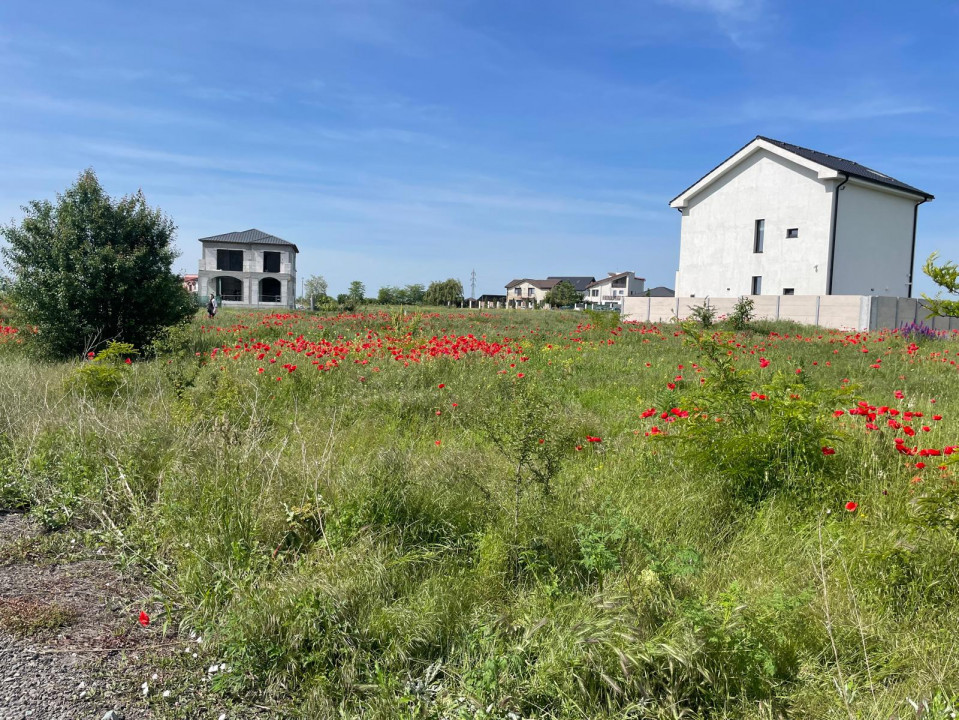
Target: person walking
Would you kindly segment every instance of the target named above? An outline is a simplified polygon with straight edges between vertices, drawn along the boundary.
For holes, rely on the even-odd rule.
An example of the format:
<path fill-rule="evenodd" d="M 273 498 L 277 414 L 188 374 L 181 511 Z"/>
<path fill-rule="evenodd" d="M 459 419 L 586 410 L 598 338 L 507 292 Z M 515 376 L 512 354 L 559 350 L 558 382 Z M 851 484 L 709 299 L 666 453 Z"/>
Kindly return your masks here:
<path fill-rule="evenodd" d="M 216 297 L 215 293 L 211 293 L 208 302 L 207 307 L 208 317 L 211 319 L 215 317 L 217 310 L 217 304 Z"/>

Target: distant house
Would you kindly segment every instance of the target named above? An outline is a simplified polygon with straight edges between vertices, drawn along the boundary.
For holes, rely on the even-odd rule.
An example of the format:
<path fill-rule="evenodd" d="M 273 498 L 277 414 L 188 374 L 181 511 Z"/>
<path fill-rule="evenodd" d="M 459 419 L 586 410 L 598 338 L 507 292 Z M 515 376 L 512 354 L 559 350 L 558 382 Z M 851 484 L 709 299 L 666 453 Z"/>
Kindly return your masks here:
<path fill-rule="evenodd" d="M 198 276 L 198 289 L 202 303 L 214 292 L 225 306 L 247 307 L 260 306 L 294 307 L 296 283 L 296 256 L 298 252 L 297 245 L 255 229 L 228 233 L 200 239 L 202 250 Z"/>
<path fill-rule="evenodd" d="M 664 286 L 657 286 L 646 290 L 643 294 L 649 297 L 674 297 L 675 293 L 673 289 L 668 288 Z"/>
<path fill-rule="evenodd" d="M 596 278 L 584 276 L 550 276 L 546 279 L 515 279 L 506 285 L 507 296 L 506 302 L 507 306 L 524 308 L 537 306 L 543 302 L 547 292 L 561 282 L 568 282 L 575 290 L 581 294 L 585 293 L 587 286 Z"/>
<path fill-rule="evenodd" d="M 627 271 L 619 273 L 610 272 L 607 277 L 593 282 L 587 285 L 585 300 L 592 303 L 609 303 L 622 305 L 623 297 L 635 297 L 644 295 L 645 289 L 645 279 L 637 277 L 633 271 Z"/>
<path fill-rule="evenodd" d="M 198 275 L 194 274 L 184 274 L 181 279 L 183 287 L 190 293 L 197 293 Z"/>
<path fill-rule="evenodd" d="M 546 293 L 559 283 L 559 279 L 540 280 L 528 279 L 515 279 L 506 285 L 507 305 L 511 307 L 526 308 L 534 307 L 542 303 Z"/>
<path fill-rule="evenodd" d="M 669 202 L 682 213 L 679 268 L 676 278 L 676 296 L 734 297 L 744 295 L 831 295 L 835 294 L 912 296 L 917 213 L 919 205 L 933 199 L 933 195 L 855 162 L 766 137 L 757 137 Z"/>

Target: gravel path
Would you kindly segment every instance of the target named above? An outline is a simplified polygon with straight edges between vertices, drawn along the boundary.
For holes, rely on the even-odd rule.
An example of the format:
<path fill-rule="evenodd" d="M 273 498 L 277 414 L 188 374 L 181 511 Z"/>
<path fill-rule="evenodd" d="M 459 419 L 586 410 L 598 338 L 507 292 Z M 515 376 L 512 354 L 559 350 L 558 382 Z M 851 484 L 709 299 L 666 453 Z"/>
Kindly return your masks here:
<path fill-rule="evenodd" d="M 102 719 L 110 710 L 127 719 L 153 717 L 148 707 L 139 704 L 130 687 L 146 672 L 142 666 L 143 648 L 163 642 L 153 627 L 141 627 L 136 620 L 141 606 L 149 610 L 147 589 L 120 575 L 105 561 L 88 552 L 89 558 L 64 561 L 46 557 L 39 565 L 23 550 L 39 537 L 37 528 L 21 515 L 0 515 L 0 550 L 7 550 L 5 564 L 0 567 L 0 720 Z M 8 552 L 12 546 L 22 552 Z"/>

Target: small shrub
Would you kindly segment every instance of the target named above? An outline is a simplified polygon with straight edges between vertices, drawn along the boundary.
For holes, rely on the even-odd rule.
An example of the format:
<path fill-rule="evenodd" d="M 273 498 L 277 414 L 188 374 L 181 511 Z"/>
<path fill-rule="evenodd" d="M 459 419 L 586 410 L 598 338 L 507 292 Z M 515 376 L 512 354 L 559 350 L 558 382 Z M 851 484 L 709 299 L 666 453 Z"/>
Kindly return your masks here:
<path fill-rule="evenodd" d="M 715 308 L 707 304 L 699 305 L 689 306 L 690 312 L 690 319 L 694 321 L 704 328 L 712 327 L 715 323 L 717 312 Z"/>
<path fill-rule="evenodd" d="M 111 342 L 106 348 L 84 362 L 68 379 L 68 387 L 82 393 L 100 396 L 110 396 L 116 394 L 124 384 L 132 362 L 130 358 L 138 353 L 132 344 Z"/>
<path fill-rule="evenodd" d="M 730 324 L 735 331 L 740 332 L 747 330 L 754 316 L 754 299 L 744 296 L 739 298 L 733 309 L 732 313 L 727 317 Z"/>

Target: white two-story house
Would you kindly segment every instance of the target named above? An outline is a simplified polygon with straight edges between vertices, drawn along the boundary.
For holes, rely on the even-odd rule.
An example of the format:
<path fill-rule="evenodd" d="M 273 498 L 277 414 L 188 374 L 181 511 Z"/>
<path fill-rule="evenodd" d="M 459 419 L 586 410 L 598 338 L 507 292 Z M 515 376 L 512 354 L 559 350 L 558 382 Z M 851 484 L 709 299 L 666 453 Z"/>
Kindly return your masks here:
<path fill-rule="evenodd" d="M 680 254 L 675 293 L 677 297 L 735 297 L 745 295 L 887 295 L 911 297 L 918 205 L 933 199 L 932 195 L 860 164 L 795 145 L 759 136 L 673 199 L 669 205 L 682 213 Z"/>
<path fill-rule="evenodd" d="M 276 306 L 290 308 L 295 307 L 296 273 L 296 257 L 298 250 L 295 244 L 255 229 L 229 233 L 199 239 L 203 246 L 198 275 L 198 292 L 201 302 L 205 303 L 211 293 L 215 293 L 224 307 Z"/>
<path fill-rule="evenodd" d="M 525 278 L 513 280 L 505 286 L 506 292 L 506 307 L 527 308 L 532 308 L 542 303 L 546 293 L 559 283 L 559 279 L 538 280 Z"/>
<path fill-rule="evenodd" d="M 607 277 L 595 281 L 586 286 L 585 300 L 592 303 L 617 304 L 621 306 L 624 297 L 637 297 L 645 294 L 645 278 L 637 277 L 632 270 L 620 273 L 610 272 Z"/>

